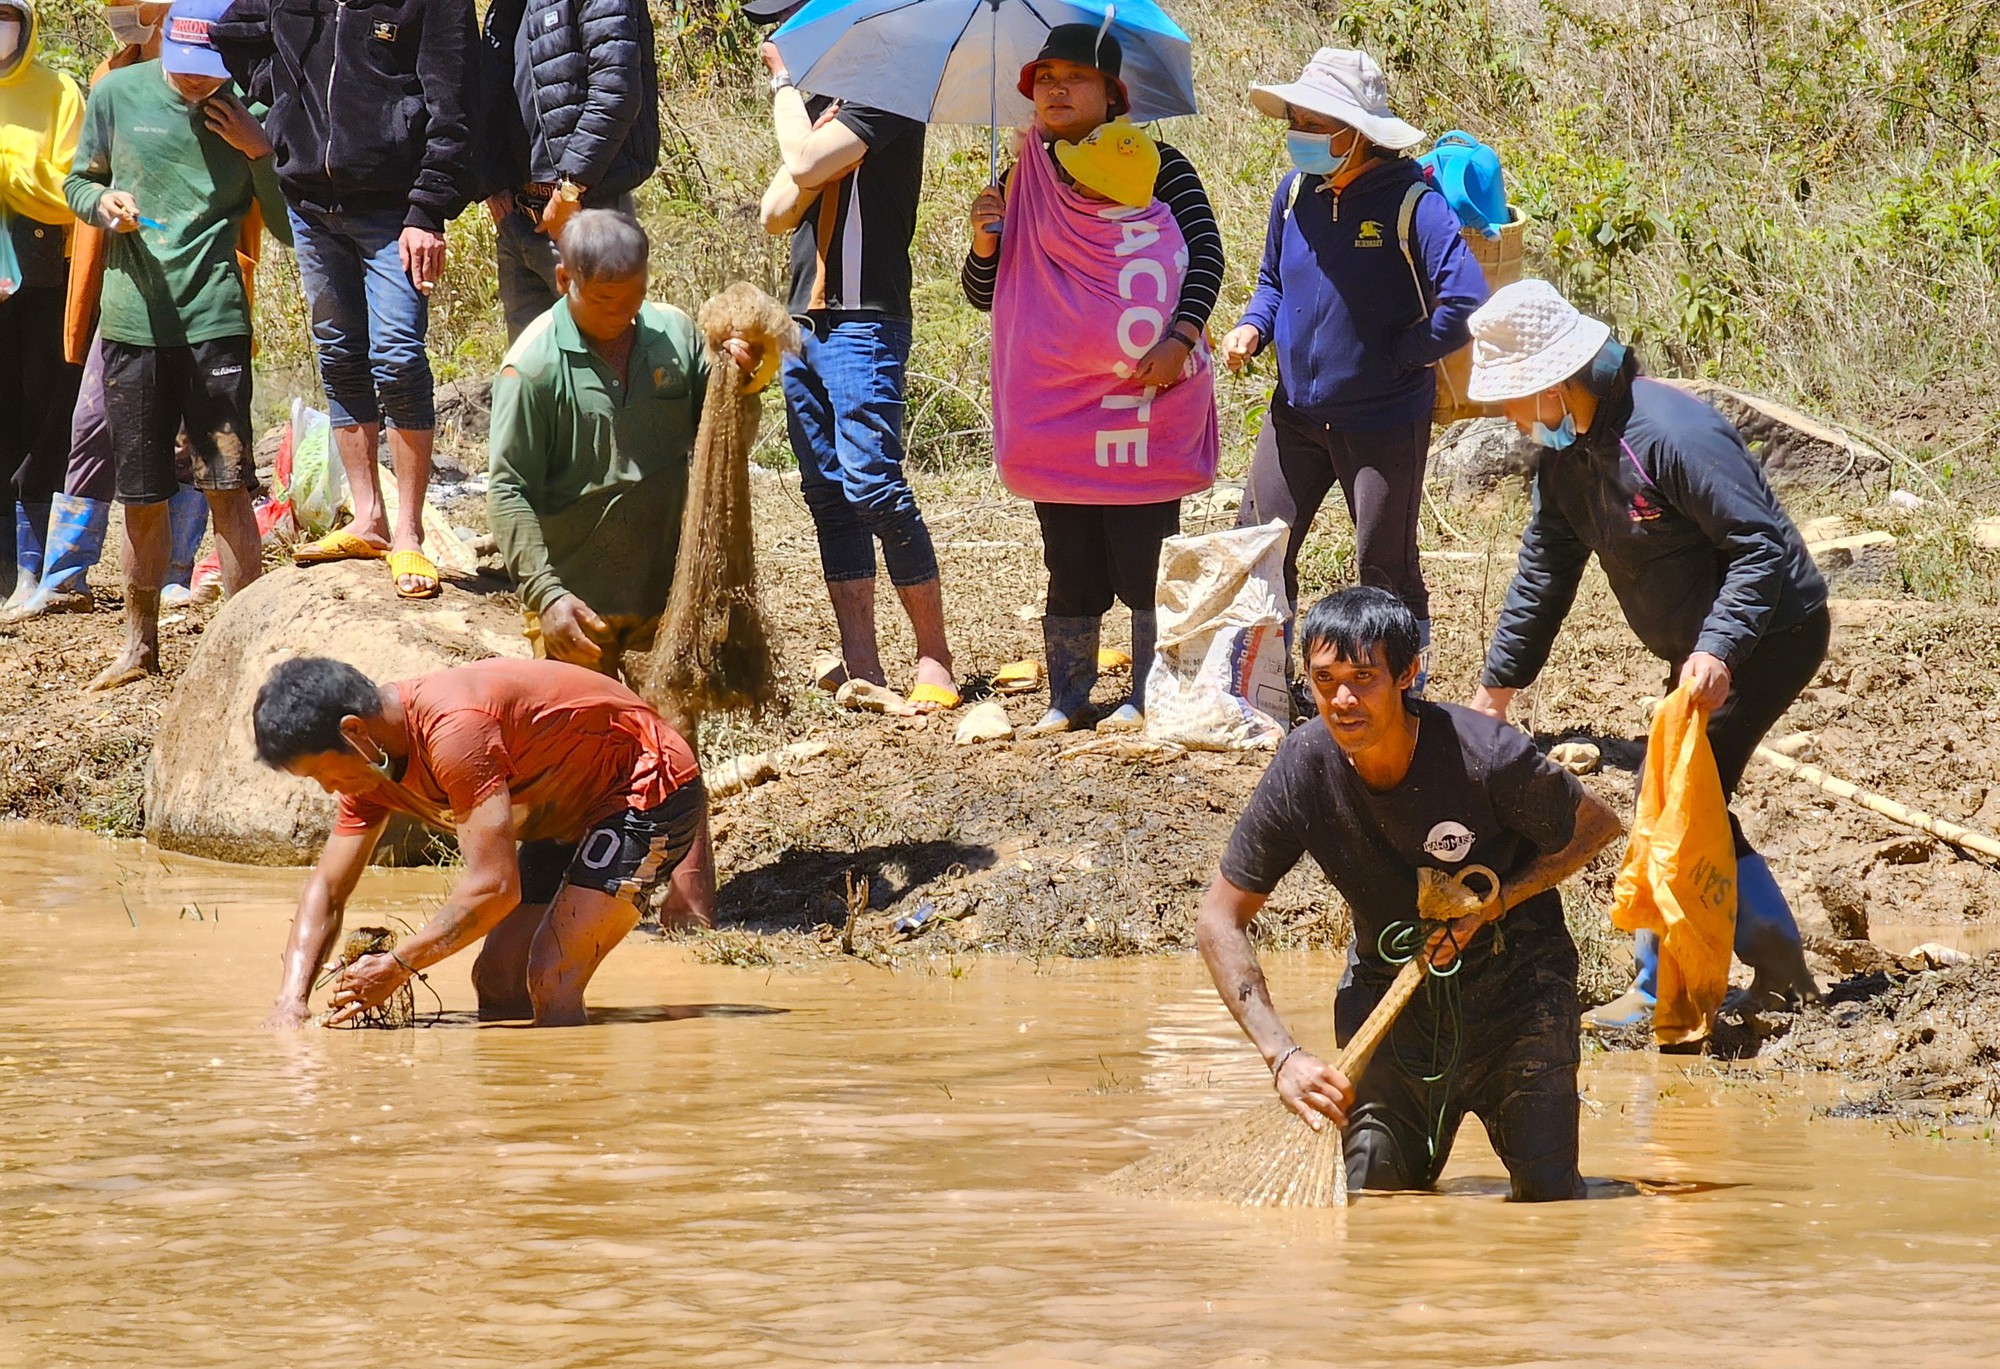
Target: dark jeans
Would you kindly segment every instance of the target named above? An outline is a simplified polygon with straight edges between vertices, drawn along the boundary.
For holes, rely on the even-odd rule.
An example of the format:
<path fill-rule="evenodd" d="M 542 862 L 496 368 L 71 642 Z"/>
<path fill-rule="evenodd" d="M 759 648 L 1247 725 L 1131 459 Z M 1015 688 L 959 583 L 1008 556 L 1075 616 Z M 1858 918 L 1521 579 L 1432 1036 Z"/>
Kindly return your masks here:
<path fill-rule="evenodd" d="M 292 205 L 290 211 L 298 269 L 308 299 L 311 327 L 334 428 L 374 424 L 386 417 L 389 425 L 409 432 L 434 429 L 433 376 L 426 348 L 429 300 L 415 286 L 400 261 L 399 241 L 404 226 L 402 210 L 355 214 L 323 212 Z"/>
<path fill-rule="evenodd" d="M 1733 673 L 1731 693 L 1725 703 L 1710 716 L 1707 733 L 1726 798 L 1732 798 L 1747 766 L 1763 738 L 1815 677 L 1825 657 L 1830 637 L 1830 614 L 1824 606 L 1793 627 L 1765 635 Z M 1754 853 L 1732 811 L 1730 820 L 1738 858 Z M 1679 668 L 1677 664 L 1667 681 L 1669 691 L 1678 683 Z"/>
<path fill-rule="evenodd" d="M 1433 1188 L 1447 1163 L 1459 1127 L 1468 1111 L 1481 1119 L 1495 1152 L 1509 1171 L 1513 1198 L 1522 1201 L 1565 1200 L 1585 1196 L 1578 1164 L 1580 1006 L 1576 986 L 1576 955 L 1565 934 L 1560 944 L 1514 945 L 1508 951 L 1509 964 L 1473 962 L 1490 954 L 1486 941 L 1472 947 L 1459 977 L 1429 980 L 1395 1024 L 1357 1081 L 1343 1146 L 1349 1186 L 1356 1190 L 1423 1190 Z M 1387 988 L 1386 977 L 1343 985 L 1336 1003 L 1338 1036 L 1346 1042 Z M 1458 1013 L 1438 1009 L 1449 994 L 1460 995 Z"/>
<path fill-rule="evenodd" d="M 1154 609 L 1161 542 L 1180 531 L 1180 500 L 1152 504 L 1112 506 L 1036 503 L 1034 507 L 1041 525 L 1045 566 L 1048 573 L 1047 614 L 1065 617 L 1098 617 L 1110 610 L 1114 597 L 1138 613 Z"/>
<path fill-rule="evenodd" d="M 1309 419 L 1274 395 L 1258 439 L 1238 526 L 1281 520 L 1291 529 L 1284 556 L 1285 591 L 1293 614 L 1299 612 L 1297 561 L 1316 514 L 1336 483 L 1341 487 L 1355 531 L 1359 583 L 1384 588 L 1397 595 L 1420 621 L 1431 617 L 1418 554 L 1418 521 L 1430 436 L 1429 416 L 1392 429 L 1347 432 Z"/>
<path fill-rule="evenodd" d="M 832 582 L 874 578 L 876 572 L 875 540 L 881 541 L 883 560 L 896 587 L 907 587 L 938 578 L 933 543 L 903 469 L 904 378 L 913 331 L 909 320 L 825 317 L 809 321 L 803 331 L 803 353 L 784 358 L 782 372 L 789 436 L 801 472 L 801 492 L 815 523 L 825 580 Z"/>
<path fill-rule="evenodd" d="M 81 370 L 65 361 L 62 331 L 65 306 L 65 286 L 57 284 L 23 288 L 0 303 L 0 490 L 5 507 L 0 512 L 0 582 L 12 587 L 15 564 L 15 503 L 45 506 L 62 490 L 69 451 L 69 426 Z"/>

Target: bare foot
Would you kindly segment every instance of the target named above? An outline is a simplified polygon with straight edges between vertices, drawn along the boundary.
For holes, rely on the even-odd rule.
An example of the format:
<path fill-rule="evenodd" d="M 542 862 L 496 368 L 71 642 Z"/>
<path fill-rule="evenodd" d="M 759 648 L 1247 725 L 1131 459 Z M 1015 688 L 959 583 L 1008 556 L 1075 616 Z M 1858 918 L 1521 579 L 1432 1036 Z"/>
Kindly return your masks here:
<path fill-rule="evenodd" d="M 91 681 L 85 688 L 85 692 L 106 692 L 138 682 L 160 673 L 156 647 L 131 646 L 115 661 Z"/>

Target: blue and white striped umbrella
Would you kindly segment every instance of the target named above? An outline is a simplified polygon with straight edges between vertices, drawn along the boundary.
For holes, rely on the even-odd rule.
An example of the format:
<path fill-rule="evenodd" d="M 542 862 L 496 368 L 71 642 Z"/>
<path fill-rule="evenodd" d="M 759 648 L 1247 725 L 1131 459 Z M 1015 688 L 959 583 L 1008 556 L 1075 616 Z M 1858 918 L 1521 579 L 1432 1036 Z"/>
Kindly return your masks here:
<path fill-rule="evenodd" d="M 1015 89 L 1018 70 L 1037 56 L 1050 29 L 1069 22 L 1102 26 L 1107 16 L 1124 55 L 1120 78 L 1128 89 L 1135 121 L 1196 113 L 1189 37 L 1150 0 L 841 0 L 811 0 L 771 36 L 799 88 L 812 93 L 864 104 L 928 123 L 1014 125 L 1025 121 L 1033 106 Z"/>

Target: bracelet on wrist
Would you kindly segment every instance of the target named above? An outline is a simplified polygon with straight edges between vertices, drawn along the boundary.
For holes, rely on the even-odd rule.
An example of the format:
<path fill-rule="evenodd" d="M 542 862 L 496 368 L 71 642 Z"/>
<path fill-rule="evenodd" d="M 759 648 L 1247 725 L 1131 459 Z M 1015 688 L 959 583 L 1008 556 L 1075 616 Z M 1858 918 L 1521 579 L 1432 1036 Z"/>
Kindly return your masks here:
<path fill-rule="evenodd" d="M 1272 1074 L 1274 1082 L 1280 1077 L 1282 1070 L 1292 1056 L 1304 1048 L 1300 1045 L 1295 1043 L 1280 1055 L 1272 1067 Z"/>

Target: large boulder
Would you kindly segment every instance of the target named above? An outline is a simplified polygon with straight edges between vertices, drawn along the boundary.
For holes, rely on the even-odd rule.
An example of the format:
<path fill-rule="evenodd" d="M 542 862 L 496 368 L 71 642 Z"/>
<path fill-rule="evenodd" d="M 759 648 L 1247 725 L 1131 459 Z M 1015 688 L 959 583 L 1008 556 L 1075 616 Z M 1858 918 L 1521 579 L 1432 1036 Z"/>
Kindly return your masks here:
<path fill-rule="evenodd" d="M 315 785 L 260 766 L 254 756 L 251 721 L 253 698 L 275 664 L 289 657 L 313 653 L 347 661 L 379 681 L 411 677 L 479 659 L 529 654 L 511 596 L 471 592 L 447 581 L 440 598 L 428 601 L 399 600 L 380 561 L 272 570 L 222 608 L 210 624 L 163 714 L 147 774 L 144 798 L 146 836 L 166 849 L 243 864 L 296 865 L 314 860 L 330 829 L 335 803 Z M 417 859 L 430 844 L 427 834 L 413 827 L 392 830 L 377 860 Z"/>
<path fill-rule="evenodd" d="M 1437 436 L 1429 455 L 1430 477 L 1449 483 L 1448 497 L 1455 502 L 1474 501 L 1498 489 L 1509 478 L 1526 478 L 1533 469 L 1532 450 L 1510 421 L 1503 418 L 1473 418 L 1452 423 Z"/>

